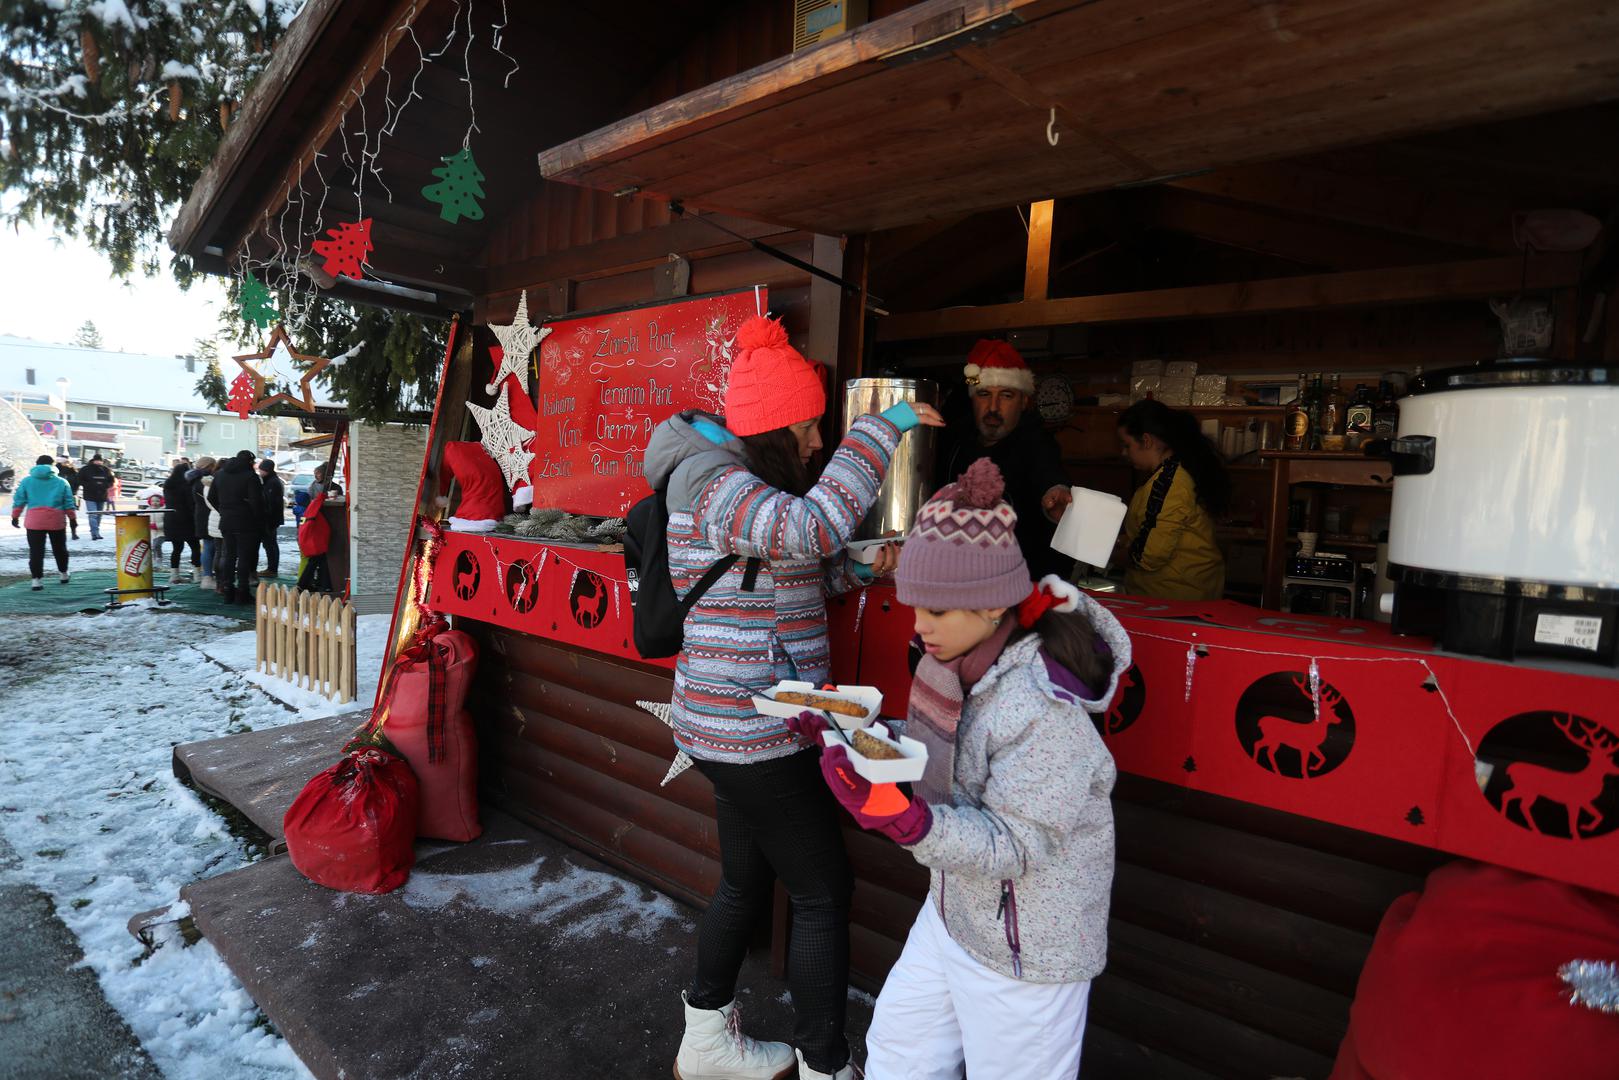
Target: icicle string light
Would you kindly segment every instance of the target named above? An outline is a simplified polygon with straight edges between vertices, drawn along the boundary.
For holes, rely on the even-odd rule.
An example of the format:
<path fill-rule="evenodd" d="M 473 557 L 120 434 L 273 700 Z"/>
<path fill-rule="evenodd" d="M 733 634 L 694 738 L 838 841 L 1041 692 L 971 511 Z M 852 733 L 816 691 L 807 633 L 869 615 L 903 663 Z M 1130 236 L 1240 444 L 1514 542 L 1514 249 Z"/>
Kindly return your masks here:
<path fill-rule="evenodd" d="M 356 203 L 352 220 L 364 219 L 367 176 L 390 204 L 395 198 L 380 162 L 384 139 L 394 137 L 409 104 L 425 99 L 418 86 L 429 63 L 444 59 L 459 42 L 463 58 L 456 78 L 466 85 L 469 117 L 462 148 L 470 148 L 471 134 L 482 131 L 477 121 L 475 90 L 471 76 L 471 53 L 478 33 L 473 0 L 454 0 L 455 9 L 443 42 L 428 54 L 414 25 L 426 5 L 414 3 L 380 42 L 381 58 L 377 67 L 359 73 L 338 99 L 345 113 L 330 136 L 338 145 L 338 159 Z M 306 149 L 292 158 L 285 184 L 286 196 L 278 212 L 266 211 L 231 263 L 239 281 L 254 274 L 274 291 L 287 297 L 282 322 L 294 333 L 304 328 L 322 288 L 315 274 L 309 273 L 309 245 L 329 229 L 328 199 L 335 177 L 320 162 L 327 154 L 314 139 Z M 499 22 L 490 20 L 491 50 L 511 64 L 503 78 L 504 89 L 521 67 L 517 58 L 503 48 L 509 24 L 509 0 L 502 0 Z M 398 101 L 391 64 L 406 34 L 417 54 L 416 67 L 407 85 L 403 77 L 397 81 L 402 92 Z M 381 73 L 381 116 L 379 126 L 372 130 L 366 96 L 378 83 L 377 73 Z M 315 173 L 318 198 L 304 174 Z M 367 278 L 386 281 L 366 267 Z M 263 254 L 251 253 L 255 241 Z"/>

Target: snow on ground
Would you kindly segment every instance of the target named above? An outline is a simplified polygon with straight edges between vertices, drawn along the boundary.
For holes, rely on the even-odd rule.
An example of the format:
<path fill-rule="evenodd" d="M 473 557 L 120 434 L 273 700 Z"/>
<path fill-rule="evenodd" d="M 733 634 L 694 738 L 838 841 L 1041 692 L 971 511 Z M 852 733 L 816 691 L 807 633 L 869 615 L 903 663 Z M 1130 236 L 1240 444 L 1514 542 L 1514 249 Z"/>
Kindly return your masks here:
<path fill-rule="evenodd" d="M 559 938 L 593 937 L 604 934 L 641 941 L 649 940 L 669 921 L 690 932 L 694 927 L 671 898 L 605 872 L 569 865 L 553 880 L 537 880 L 547 861 L 543 858 L 511 868 L 477 874 L 442 874 L 415 870 L 401 892 L 406 905 L 420 909 L 441 910 L 460 904 L 548 926 Z"/>
<path fill-rule="evenodd" d="M 131 916 L 170 904 L 169 919 L 185 914 L 177 899 L 182 885 L 248 864 L 256 856 L 171 772 L 172 745 L 351 710 L 290 688 L 273 697 L 246 675 L 221 669 L 204 648 L 232 667 L 252 665 L 252 635 L 231 619 L 131 608 L 93 616 L 19 616 L 8 618 L 0 632 L 0 668 L 8 671 L 5 700 L 0 706 L 0 830 L 22 858 L 22 874 L 53 898 L 60 917 L 76 936 L 107 997 L 168 1077 L 178 1080 L 289 1080 L 310 1075 L 283 1040 L 266 1029 L 257 1008 L 206 940 L 185 949 L 172 925 L 162 928 L 162 944 L 149 956 L 126 928 Z M 359 705 L 370 704 L 388 616 L 359 619 Z"/>
<path fill-rule="evenodd" d="M 68 538 L 69 572 L 85 570 L 113 570 L 116 562 L 116 542 L 113 536 L 113 523 L 110 516 L 103 522 L 102 540 L 91 541 L 87 520 L 81 515 L 78 540 Z M 28 553 L 25 529 L 11 529 L 8 521 L 0 525 L 0 578 L 28 576 Z M 45 555 L 45 572 L 54 578 L 56 571 L 54 559 L 47 543 Z M 0 496 L 5 499 L 4 505 L 9 508 L 9 497 Z"/>

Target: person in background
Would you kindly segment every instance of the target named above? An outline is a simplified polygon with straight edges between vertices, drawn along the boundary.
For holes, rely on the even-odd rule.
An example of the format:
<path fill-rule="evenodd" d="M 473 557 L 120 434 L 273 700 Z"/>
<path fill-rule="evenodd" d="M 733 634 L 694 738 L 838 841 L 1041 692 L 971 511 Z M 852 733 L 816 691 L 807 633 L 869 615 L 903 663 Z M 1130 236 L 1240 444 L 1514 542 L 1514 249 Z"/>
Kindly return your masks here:
<path fill-rule="evenodd" d="M 70 582 L 66 529 L 68 524 L 77 521 L 72 491 L 67 482 L 57 474 L 51 455 L 40 455 L 29 472 L 14 489 L 11 516 L 12 527 L 26 527 L 32 590 L 43 589 L 43 564 L 45 543 L 49 540 L 62 585 Z"/>
<path fill-rule="evenodd" d="M 262 486 L 264 509 L 263 531 L 261 541 L 265 554 L 266 567 L 260 576 L 274 578 L 278 576 L 280 552 L 278 538 L 278 530 L 284 522 L 286 514 L 285 485 L 276 472 L 274 460 L 266 458 L 259 462 L 258 469 Z"/>
<path fill-rule="evenodd" d="M 1151 474 L 1130 500 L 1119 545 L 1125 567 L 1125 591 L 1138 596 L 1179 600 L 1219 600 L 1224 593 L 1225 570 L 1223 556 L 1214 538 L 1214 519 L 1228 508 L 1231 481 L 1217 452 L 1192 415 L 1151 399 L 1133 404 L 1121 414 L 1118 429 L 1125 456 L 1136 469 Z"/>
<path fill-rule="evenodd" d="M 192 486 L 188 478 L 190 471 L 188 464 L 182 460 L 177 462 L 163 484 L 164 518 L 164 535 L 171 545 L 170 557 L 171 569 L 169 585 L 185 583 L 189 578 L 180 570 L 182 548 L 189 546 L 193 568 L 200 571 L 202 561 L 196 525 Z"/>
<path fill-rule="evenodd" d="M 966 1075 L 1004 1080 L 1070 1080 L 1078 1074 L 1090 986 L 1106 963 L 1108 913 L 1114 866 L 1114 825 L 1110 797 L 1117 769 L 1092 720 L 1106 708 L 1131 660 L 1131 642 L 1114 615 L 1054 574 L 1033 585 L 1016 542 L 1014 512 L 1003 499 L 1002 477 L 993 462 L 981 460 L 922 507 L 900 555 L 896 579 L 898 599 L 914 609 L 915 629 L 926 651 L 911 686 L 905 733 L 927 746 L 927 769 L 913 788 L 871 783 L 856 772 L 842 744 L 823 749 L 819 763 L 825 783 L 858 824 L 896 842 L 930 871 L 930 892 L 878 997 L 867 1039 L 867 1080 L 945 1080 Z M 819 747 L 825 716 L 805 711 L 789 725 Z"/>
<path fill-rule="evenodd" d="M 91 537 L 94 542 L 100 540 L 102 515 L 114 509 L 114 493 L 118 478 L 106 465 L 101 454 L 96 453 L 79 473 L 78 477 L 88 515 Z"/>
<path fill-rule="evenodd" d="M 68 483 L 77 505 L 80 483 L 78 470 L 73 467 L 71 458 L 64 456 L 59 456 L 56 461 L 57 472 Z M 78 539 L 76 517 L 71 524 L 71 539 Z"/>
<path fill-rule="evenodd" d="M 216 573 L 221 594 L 229 604 L 246 604 L 254 601 L 251 591 L 264 517 L 262 486 L 255 469 L 256 454 L 244 449 L 224 463 L 215 477 L 208 499 L 219 514 L 219 525 L 225 541 L 223 556 L 216 556 Z"/>
<path fill-rule="evenodd" d="M 192 503 L 194 529 L 201 543 L 202 550 L 200 587 L 209 590 L 216 589 L 215 564 L 218 542 L 212 523 L 217 516 L 207 498 L 212 482 L 212 475 L 217 467 L 216 459 L 202 455 L 185 475 L 190 488 Z"/>
<path fill-rule="evenodd" d="M 309 502 L 297 531 L 299 551 L 304 558 L 304 564 L 296 584 L 297 589 L 331 593 L 333 588 L 328 565 L 328 555 L 330 540 L 330 525 L 321 512 L 328 493 L 322 489 Z"/>
<path fill-rule="evenodd" d="M 688 612 L 670 713 L 676 743 L 714 787 L 721 880 L 700 922 L 693 979 L 682 994 L 686 1024 L 673 1071 L 681 1080 L 769 1080 L 794 1075 L 795 1049 L 781 1042 L 756 1042 L 742 1035 L 736 1000 L 738 977 L 759 917 L 771 904 L 773 882 L 780 880 L 793 904 L 788 967 L 800 1080 L 848 1080 L 855 1074 L 845 1033 L 849 961 L 849 914 L 853 884 L 836 805 L 820 779 L 816 754 L 802 752 L 781 718 L 760 715 L 751 699 L 784 678 L 823 684 L 831 674 L 826 595 L 855 587 L 845 548 L 876 498 L 903 433 L 919 424 L 943 425 L 929 405 L 894 405 L 882 414 L 858 417 L 816 480 L 808 464 L 822 445 L 818 429 L 826 404 L 820 369 L 793 349 L 779 321 L 754 316 L 738 327 L 723 419 L 688 410 L 655 428 L 645 455 L 647 481 L 667 493 L 669 573 L 676 594 L 683 597 L 724 555 L 740 556 Z"/>
<path fill-rule="evenodd" d="M 943 434 L 937 476 L 950 477 L 964 472 L 974 461 L 988 457 L 1007 478 L 1007 498 L 1018 517 L 1018 544 L 1033 574 L 1069 575 L 1074 562 L 1050 546 L 1056 523 L 1072 499 L 1068 479 L 1062 467 L 1060 448 L 1030 406 L 1034 387 L 1033 374 L 1015 348 L 1002 340 L 979 340 L 968 354 L 964 373 L 971 409 L 970 420 L 962 416 Z"/>

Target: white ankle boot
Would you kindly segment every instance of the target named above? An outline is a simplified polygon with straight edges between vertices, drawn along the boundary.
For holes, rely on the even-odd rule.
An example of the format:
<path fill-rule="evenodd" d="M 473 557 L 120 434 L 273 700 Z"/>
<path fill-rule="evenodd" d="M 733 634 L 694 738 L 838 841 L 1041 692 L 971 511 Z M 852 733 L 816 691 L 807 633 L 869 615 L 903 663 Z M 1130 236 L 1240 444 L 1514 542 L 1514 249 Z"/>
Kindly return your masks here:
<path fill-rule="evenodd" d="M 674 1068 L 675 1080 L 784 1080 L 795 1072 L 794 1051 L 787 1044 L 776 1042 L 757 1042 L 743 1035 L 740 1029 L 740 1017 L 735 1001 L 719 1010 L 700 1009 L 685 1003 L 685 1030 Z"/>
<path fill-rule="evenodd" d="M 200 584 L 200 588 L 205 591 L 209 591 L 214 590 L 217 586 L 216 579 L 211 575 L 204 575 L 201 580 Z"/>
<path fill-rule="evenodd" d="M 797 1056 L 799 1080 L 854 1080 L 861 1075 L 852 1062 L 848 1063 L 834 1074 L 823 1073 L 810 1068 L 805 1062 L 802 1052 L 795 1050 Z"/>

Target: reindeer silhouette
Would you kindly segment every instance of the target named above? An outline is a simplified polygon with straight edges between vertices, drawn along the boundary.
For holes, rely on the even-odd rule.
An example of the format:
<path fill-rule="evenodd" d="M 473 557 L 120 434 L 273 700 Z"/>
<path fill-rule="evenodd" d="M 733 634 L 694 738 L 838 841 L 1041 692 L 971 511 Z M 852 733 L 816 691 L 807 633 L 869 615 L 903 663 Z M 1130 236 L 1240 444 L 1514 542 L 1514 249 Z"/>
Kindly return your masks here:
<path fill-rule="evenodd" d="M 594 573 L 585 572 L 578 575 L 570 598 L 573 615 L 578 624 L 587 629 L 592 629 L 599 625 L 605 617 L 608 597 L 604 581 Z"/>
<path fill-rule="evenodd" d="M 1588 812 L 1593 820 L 1587 832 L 1601 825 L 1604 816 L 1594 803 L 1599 798 L 1608 777 L 1619 775 L 1619 763 L 1615 759 L 1615 751 L 1619 749 L 1619 736 L 1584 718 L 1565 713 L 1553 715 L 1553 722 L 1569 741 L 1588 752 L 1587 762 L 1579 771 L 1570 772 L 1521 761 L 1509 764 L 1506 769 L 1508 787 L 1503 795 L 1500 808 L 1503 815 L 1515 804 L 1529 829 L 1541 833 L 1531 813 L 1536 802 L 1544 798 L 1563 807 L 1567 816 L 1570 837 L 1577 840 L 1581 837 L 1580 818 Z"/>
<path fill-rule="evenodd" d="M 540 575 L 533 567 L 519 563 L 513 569 L 523 568 L 516 577 L 508 575 L 508 592 L 510 605 L 521 614 L 532 609 L 537 600 Z"/>
<path fill-rule="evenodd" d="M 1298 754 L 1301 764 L 1301 779 L 1311 776 L 1312 763 L 1318 763 L 1315 767 L 1325 767 L 1325 756 L 1320 749 L 1332 726 L 1343 721 L 1336 708 L 1343 696 L 1333 688 L 1322 686 L 1319 695 L 1319 716 L 1310 722 L 1302 723 L 1274 715 L 1261 716 L 1257 721 L 1261 736 L 1252 750 L 1253 760 L 1258 764 L 1261 751 L 1269 753 L 1270 768 L 1281 775 L 1281 769 L 1276 758 L 1276 750 L 1284 747 L 1292 749 Z M 1307 700 L 1315 701 L 1305 677 L 1296 676 L 1292 681 Z"/>
<path fill-rule="evenodd" d="M 461 600 L 469 600 L 473 595 L 477 585 L 479 573 L 475 562 L 470 569 L 464 571 L 457 569 L 456 573 L 454 591 Z"/>
<path fill-rule="evenodd" d="M 1134 676 L 1137 670 L 1133 665 L 1120 676 L 1116 692 L 1104 717 L 1104 733 L 1111 734 L 1123 730 L 1130 722 L 1130 718 L 1125 715 L 1123 709 L 1126 692 L 1137 685 Z"/>

